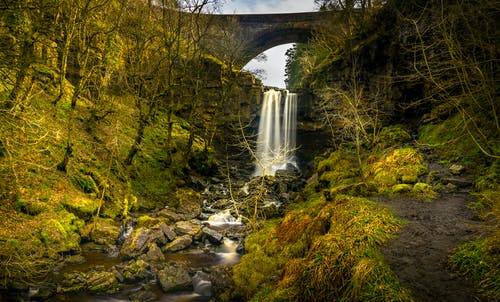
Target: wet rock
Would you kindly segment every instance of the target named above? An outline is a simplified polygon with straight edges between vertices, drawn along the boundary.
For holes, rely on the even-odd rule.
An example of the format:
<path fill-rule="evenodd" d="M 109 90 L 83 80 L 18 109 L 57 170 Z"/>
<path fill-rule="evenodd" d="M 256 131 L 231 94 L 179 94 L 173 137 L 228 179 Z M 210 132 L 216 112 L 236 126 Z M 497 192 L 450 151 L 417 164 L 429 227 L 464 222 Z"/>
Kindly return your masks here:
<path fill-rule="evenodd" d="M 111 245 L 108 249 L 107 253 L 108 255 L 108 257 L 113 257 L 111 258 L 118 257 L 120 252 L 119 248 L 115 245 Z"/>
<path fill-rule="evenodd" d="M 159 228 L 163 233 L 168 241 L 172 241 L 176 238 L 176 234 L 175 233 L 169 226 L 164 223 L 163 223 L 159 225 Z"/>
<path fill-rule="evenodd" d="M 118 237 L 120 232 L 120 229 L 114 220 L 111 219 L 95 218 L 95 220 L 85 226 L 82 232 L 82 237 L 87 240 L 95 242 L 95 243 L 110 246 L 114 244 Z"/>
<path fill-rule="evenodd" d="M 164 269 L 159 271 L 157 275 L 158 281 L 163 291 L 167 293 L 177 291 L 184 291 L 182 290 L 188 291 L 192 290 L 192 282 L 191 278 L 188 273 L 184 268 L 177 266 L 173 265 L 169 265 Z"/>
<path fill-rule="evenodd" d="M 148 229 L 142 228 L 138 228 L 131 233 L 126 239 L 120 251 L 120 254 L 126 257 L 134 258 L 144 253 L 147 246 L 146 244 L 149 240 L 150 232 Z"/>
<path fill-rule="evenodd" d="M 472 186 L 473 182 L 467 179 L 457 177 L 455 178 L 442 178 L 440 182 L 446 185 L 451 184 L 459 188 L 466 188 Z"/>
<path fill-rule="evenodd" d="M 212 229 L 208 227 L 204 227 L 202 228 L 203 236 L 204 236 L 212 243 L 216 244 L 220 244 L 221 243 L 223 239 L 223 235 L 215 230 Z"/>
<path fill-rule="evenodd" d="M 128 258 L 136 258 L 148 251 L 148 248 L 151 243 L 157 243 L 155 244 L 163 245 L 167 243 L 167 239 L 164 233 L 160 228 L 148 229 L 141 227 L 133 231 L 123 244 L 121 249 L 120 254 Z"/>
<path fill-rule="evenodd" d="M 87 278 L 87 274 L 86 274 L 82 272 L 75 272 L 73 273 L 65 273 L 63 279 L 61 283 L 57 288 L 57 292 L 62 293 L 80 291 L 85 289 Z"/>
<path fill-rule="evenodd" d="M 118 281 L 115 276 L 113 272 L 103 271 L 95 271 L 88 274 L 87 278 L 87 282 L 88 286 L 87 287 L 89 291 L 93 291 L 111 293 L 115 292 L 117 289 Z"/>
<path fill-rule="evenodd" d="M 240 254 L 246 253 L 245 252 L 245 240 L 243 240 L 245 239 L 241 240 L 238 244 L 236 248 L 236 252 Z"/>
<path fill-rule="evenodd" d="M 142 280 L 146 280 L 152 278 L 152 274 L 150 270 L 150 265 L 145 261 L 140 259 L 138 260 L 133 260 L 129 261 L 125 267 L 118 269 L 123 277 L 123 282 L 132 283 Z"/>
<path fill-rule="evenodd" d="M 162 249 L 162 251 L 169 252 L 173 252 L 181 250 L 189 247 L 192 243 L 192 237 L 189 235 L 183 235 L 178 237 L 173 241 L 165 245 Z"/>
<path fill-rule="evenodd" d="M 189 221 L 180 221 L 175 224 L 175 232 L 180 235 L 184 235 L 187 234 L 193 236 L 197 235 L 201 230 L 201 221 L 200 221 L 196 219 L 193 219 Z"/>
<path fill-rule="evenodd" d="M 450 172 L 454 175 L 459 175 L 465 170 L 464 166 L 457 164 L 452 164 L 449 168 Z"/>
<path fill-rule="evenodd" d="M 161 262 L 165 260 L 165 258 L 161 250 L 156 243 L 153 242 L 148 245 L 148 249 L 147 253 L 140 256 L 140 259 L 142 259 L 149 262 Z"/>
<path fill-rule="evenodd" d="M 158 216 L 165 218 L 168 222 L 173 223 L 182 220 L 183 217 L 179 214 L 174 211 L 174 210 L 169 208 L 165 208 L 158 212 Z"/>

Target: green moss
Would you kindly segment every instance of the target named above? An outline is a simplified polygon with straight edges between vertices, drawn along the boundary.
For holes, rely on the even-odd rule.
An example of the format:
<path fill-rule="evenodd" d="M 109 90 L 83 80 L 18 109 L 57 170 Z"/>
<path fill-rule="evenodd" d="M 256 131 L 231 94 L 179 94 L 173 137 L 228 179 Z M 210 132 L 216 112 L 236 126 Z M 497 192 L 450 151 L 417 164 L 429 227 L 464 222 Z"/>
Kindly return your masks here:
<path fill-rule="evenodd" d="M 417 149 L 411 148 L 403 148 L 393 150 L 392 153 L 382 157 L 369 165 L 365 174 L 365 178 L 369 179 L 371 178 L 374 184 L 379 188 L 379 192 L 382 192 L 399 184 L 412 184 L 418 182 L 419 177 L 427 172 L 427 167 L 425 166 L 423 157 Z"/>
<path fill-rule="evenodd" d="M 143 227 L 150 228 L 156 225 L 160 222 L 160 220 L 152 217 L 151 216 L 143 215 L 144 216 L 140 216 L 137 220 L 137 227 Z"/>
<path fill-rule="evenodd" d="M 414 195 L 418 198 L 428 201 L 430 201 L 436 198 L 437 194 L 432 186 L 426 183 L 417 182 L 413 187 L 411 191 L 413 195 Z"/>
<path fill-rule="evenodd" d="M 72 178 L 72 182 L 82 189 L 84 193 L 98 193 L 99 189 L 93 178 L 89 175 L 78 173 L 80 174 L 78 174 Z"/>
<path fill-rule="evenodd" d="M 98 292 L 105 292 L 110 293 L 115 292 L 118 281 L 115 276 L 112 272 L 103 271 L 101 272 L 94 272 L 88 275 L 87 280 L 88 287 L 87 285 L 88 290 Z"/>
<path fill-rule="evenodd" d="M 478 164 L 477 159 L 481 156 L 481 152 L 474 142 L 466 132 L 464 127 L 462 118 L 457 114 L 445 120 L 440 123 L 423 125 L 423 126 L 419 128 L 419 143 L 433 147 L 436 151 L 446 163 L 452 163 L 458 158 L 463 165 L 468 169 L 476 170 Z"/>
<path fill-rule="evenodd" d="M 391 192 L 394 194 L 399 194 L 408 193 L 412 190 L 412 186 L 407 184 L 396 184 L 398 185 L 394 185 L 391 189 Z"/>
<path fill-rule="evenodd" d="M 88 220 L 94 216 L 97 212 L 99 208 L 101 201 L 83 197 L 73 199 L 69 200 L 65 200 L 61 203 L 67 211 L 70 212 L 83 219 Z"/>
<path fill-rule="evenodd" d="M 392 126 L 384 127 L 379 134 L 376 141 L 378 148 L 386 148 L 396 146 L 400 144 L 410 142 L 411 138 L 410 134 L 400 126 Z"/>

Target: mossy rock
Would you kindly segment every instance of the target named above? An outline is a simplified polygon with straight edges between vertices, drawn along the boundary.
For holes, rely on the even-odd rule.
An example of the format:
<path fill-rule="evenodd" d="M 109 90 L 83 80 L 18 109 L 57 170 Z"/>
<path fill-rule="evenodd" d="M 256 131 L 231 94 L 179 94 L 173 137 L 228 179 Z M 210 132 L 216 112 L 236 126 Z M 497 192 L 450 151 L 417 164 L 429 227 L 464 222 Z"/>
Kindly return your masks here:
<path fill-rule="evenodd" d="M 112 293 L 117 290 L 118 280 L 113 272 L 103 271 L 98 272 L 96 271 L 88 274 L 87 278 L 87 287 L 89 291 L 100 292 Z"/>
<path fill-rule="evenodd" d="M 96 214 L 99 208 L 100 202 L 99 200 L 95 200 L 83 197 L 79 197 L 71 200 L 66 200 L 61 203 L 69 213 L 70 212 L 83 219 L 88 220 Z"/>
<path fill-rule="evenodd" d="M 385 148 L 408 142 L 411 140 L 411 135 L 405 130 L 401 127 L 396 125 L 397 126 L 392 126 L 384 127 L 379 134 L 377 139 L 377 143 L 379 148 Z"/>
<path fill-rule="evenodd" d="M 415 183 L 412 189 L 412 194 L 419 198 L 429 201 L 435 198 L 436 198 L 437 194 L 434 189 L 432 185 L 426 183 L 418 182 L 416 183 Z"/>
<path fill-rule="evenodd" d="M 200 215 L 201 213 L 202 199 L 201 194 L 189 188 L 178 188 L 169 198 L 169 206 L 172 206 L 174 208 L 175 212 L 181 215 L 183 220 L 189 220 L 194 218 Z"/>
<path fill-rule="evenodd" d="M 398 184 L 413 184 L 418 182 L 420 176 L 426 173 L 428 170 L 424 163 L 423 157 L 417 149 L 413 148 L 402 148 L 393 150 L 391 154 L 384 156 L 370 164 L 365 175 L 366 178 L 372 178 L 374 183 L 379 187 L 379 193 Z"/>
<path fill-rule="evenodd" d="M 137 281 L 146 279 L 151 276 L 151 272 L 150 271 L 151 267 L 148 263 L 143 260 L 130 260 L 127 265 L 128 266 L 125 266 L 121 272 L 123 277 L 126 282 L 137 282 Z"/>
<path fill-rule="evenodd" d="M 47 249 L 52 250 L 58 253 L 72 252 L 76 251 L 80 251 L 80 236 L 73 231 L 71 227 L 67 225 L 67 221 L 62 220 L 50 219 L 45 224 L 40 230 L 40 239 L 44 244 Z"/>
<path fill-rule="evenodd" d="M 161 222 L 161 220 L 157 218 L 153 218 L 153 217 L 146 215 L 142 215 L 144 216 L 140 216 L 137 220 L 137 227 L 141 227 L 150 228 L 160 224 Z"/>
<path fill-rule="evenodd" d="M 392 187 L 391 192 L 394 194 L 401 194 L 408 193 L 412 191 L 412 186 L 408 184 L 397 184 Z"/>
<path fill-rule="evenodd" d="M 352 155 L 348 153 L 341 150 L 338 150 L 332 153 L 331 153 L 328 159 L 323 160 L 318 163 L 319 184 L 321 188 L 329 188 L 342 186 L 351 185 L 357 182 L 358 170 L 353 166 L 354 159 Z"/>
<path fill-rule="evenodd" d="M 95 218 L 95 220 L 86 225 L 82 231 L 82 236 L 86 239 L 102 245 L 109 246 L 114 245 L 119 235 L 119 228 L 116 223 L 113 219 Z"/>

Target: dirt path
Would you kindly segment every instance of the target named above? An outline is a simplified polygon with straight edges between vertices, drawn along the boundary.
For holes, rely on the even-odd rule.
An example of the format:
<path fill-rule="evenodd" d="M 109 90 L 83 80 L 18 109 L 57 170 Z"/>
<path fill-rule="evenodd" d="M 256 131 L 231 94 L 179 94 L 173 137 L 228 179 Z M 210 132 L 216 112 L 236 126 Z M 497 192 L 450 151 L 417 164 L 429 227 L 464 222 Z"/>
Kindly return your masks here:
<path fill-rule="evenodd" d="M 467 283 L 448 269 L 447 264 L 448 253 L 450 249 L 465 241 L 472 233 L 474 223 L 473 216 L 466 207 L 469 195 L 465 193 L 446 194 L 446 195 L 431 203 L 418 200 L 394 199 L 384 202 L 398 213 L 399 217 L 408 222 L 399 233 L 397 238 L 393 239 L 389 244 L 382 249 L 382 253 L 390 266 L 405 286 L 411 289 L 416 301 L 448 301 L 452 302 L 469 301 L 480 301 L 475 297 L 473 289 Z"/>
<path fill-rule="evenodd" d="M 407 223 L 400 231 L 397 238 L 393 239 L 381 251 L 387 262 L 405 286 L 411 290 L 415 299 L 420 302 L 427 301 L 443 301 L 458 302 L 481 301 L 467 282 L 452 272 L 447 265 L 449 250 L 474 236 L 478 222 L 474 220 L 474 215 L 467 207 L 472 197 L 468 192 L 467 188 L 460 189 L 453 193 L 445 193 L 432 202 L 426 202 L 419 200 L 404 198 L 378 200 L 384 204 L 396 211 L 398 217 L 404 219 Z M 441 171 L 442 177 L 450 177 L 441 167 L 433 166 Z M 466 179 L 455 179 L 459 184 L 467 183 Z"/>

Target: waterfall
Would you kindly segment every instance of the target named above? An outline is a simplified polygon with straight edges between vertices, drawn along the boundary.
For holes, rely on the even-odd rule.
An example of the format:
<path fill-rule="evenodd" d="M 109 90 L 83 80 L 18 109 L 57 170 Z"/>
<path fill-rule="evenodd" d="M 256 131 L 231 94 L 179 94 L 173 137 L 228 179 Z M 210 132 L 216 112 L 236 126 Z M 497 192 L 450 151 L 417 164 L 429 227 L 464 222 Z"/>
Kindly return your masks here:
<path fill-rule="evenodd" d="M 286 169 L 288 164 L 290 164 L 297 168 L 294 153 L 296 146 L 296 130 L 297 108 L 297 94 L 286 92 L 286 96 L 284 102 L 282 111 L 282 93 L 271 89 L 264 93 L 264 99 L 261 111 L 257 141 L 256 156 L 257 158 L 255 176 L 268 175 L 274 175 L 277 170 Z"/>

